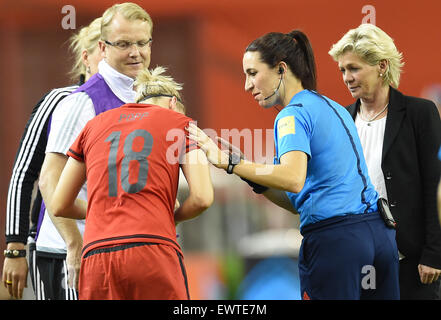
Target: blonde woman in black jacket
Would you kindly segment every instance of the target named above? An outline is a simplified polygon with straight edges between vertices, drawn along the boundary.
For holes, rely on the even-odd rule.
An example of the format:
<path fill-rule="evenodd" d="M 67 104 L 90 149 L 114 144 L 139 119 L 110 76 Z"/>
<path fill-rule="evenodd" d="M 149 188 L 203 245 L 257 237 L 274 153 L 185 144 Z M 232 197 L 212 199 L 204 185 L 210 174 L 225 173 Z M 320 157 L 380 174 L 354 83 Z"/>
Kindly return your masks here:
<path fill-rule="evenodd" d="M 441 269 L 441 228 L 438 222 L 436 196 L 438 182 L 440 178 L 440 168 L 437 157 L 438 149 L 441 143 L 441 122 L 439 114 L 434 103 L 428 100 L 404 95 L 397 90 L 402 66 L 402 54 L 398 52 L 391 37 L 379 28 L 370 24 L 362 24 L 358 28 L 348 31 L 328 52 L 338 64 L 345 84 L 356 102 L 347 108 L 354 119 L 359 134 L 371 179 L 381 197 L 388 199 L 397 227 L 396 239 L 400 256 L 400 291 L 401 299 L 439 299 L 439 292 Z"/>

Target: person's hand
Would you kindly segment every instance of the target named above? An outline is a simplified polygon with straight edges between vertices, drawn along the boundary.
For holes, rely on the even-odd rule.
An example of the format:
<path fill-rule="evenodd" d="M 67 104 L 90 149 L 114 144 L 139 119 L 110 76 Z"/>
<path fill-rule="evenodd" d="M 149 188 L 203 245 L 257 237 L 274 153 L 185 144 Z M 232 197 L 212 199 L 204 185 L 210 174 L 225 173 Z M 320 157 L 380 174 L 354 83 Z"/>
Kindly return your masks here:
<path fill-rule="evenodd" d="M 211 139 L 199 128 L 195 124 L 190 123 L 187 129 L 190 139 L 195 141 L 198 145 L 205 153 L 208 159 L 212 164 L 218 168 L 226 169 L 228 165 L 229 161 L 229 154 L 221 151 L 215 142 Z"/>
<path fill-rule="evenodd" d="M 71 288 L 75 288 L 73 289 L 78 290 L 78 286 L 79 276 L 81 261 L 81 251 L 82 245 L 75 245 L 77 246 L 68 247 L 67 251 L 66 262 L 67 266 L 68 286 Z"/>
<path fill-rule="evenodd" d="M 242 151 L 237 147 L 230 143 L 224 139 L 220 137 L 216 137 L 216 140 L 225 148 L 229 150 L 230 154 L 234 154 L 240 156 L 241 161 L 242 160 L 245 160 L 245 157 Z"/>
<path fill-rule="evenodd" d="M 2 279 L 4 284 L 8 291 L 11 296 L 16 299 L 22 299 L 23 295 L 23 291 L 26 286 L 27 288 L 27 280 L 28 266 L 27 262 L 26 257 L 21 257 L 19 258 L 5 258 L 4 262 L 3 271 L 3 275 Z"/>
<path fill-rule="evenodd" d="M 431 283 L 436 281 L 441 275 L 441 270 L 420 264 L 418 266 L 419 276 L 420 274 L 420 279 L 423 284 L 431 284 Z"/>

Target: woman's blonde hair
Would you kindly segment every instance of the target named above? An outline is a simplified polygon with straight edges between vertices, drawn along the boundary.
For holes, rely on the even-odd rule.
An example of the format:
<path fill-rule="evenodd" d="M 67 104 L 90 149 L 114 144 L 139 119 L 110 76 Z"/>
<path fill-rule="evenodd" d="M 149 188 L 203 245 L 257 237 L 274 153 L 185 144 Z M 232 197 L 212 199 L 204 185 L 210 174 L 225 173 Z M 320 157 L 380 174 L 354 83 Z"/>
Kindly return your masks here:
<path fill-rule="evenodd" d="M 73 53 L 75 61 L 74 65 L 72 69 L 69 73 L 73 81 L 78 81 L 82 75 L 84 77 L 86 73 L 86 68 L 83 62 L 82 53 L 85 49 L 91 55 L 98 46 L 98 42 L 100 38 L 101 34 L 101 22 L 102 18 L 100 17 L 92 21 L 88 26 L 81 28 L 79 32 L 71 36 L 70 41 L 70 49 Z"/>
<path fill-rule="evenodd" d="M 152 99 L 153 104 L 156 99 L 162 96 L 175 96 L 178 100 L 177 105 L 180 113 L 185 113 L 185 108 L 179 91 L 183 89 L 182 84 L 177 83 L 172 77 L 164 75 L 163 74 L 167 69 L 161 66 L 157 66 L 155 69 L 151 70 L 145 69 L 140 72 L 137 77 L 134 84 L 136 88 L 136 95 L 135 100 L 137 104 L 144 100 L 148 99 Z"/>
<path fill-rule="evenodd" d="M 150 27 L 152 33 L 153 29 L 153 22 L 150 16 L 143 8 L 138 5 L 134 3 L 127 2 L 120 4 L 116 4 L 109 8 L 104 12 L 102 16 L 102 20 L 101 29 L 102 39 L 108 40 L 107 37 L 108 28 L 112 21 L 114 17 L 117 13 L 121 14 L 124 18 L 130 21 L 137 20 L 147 21 Z"/>
<path fill-rule="evenodd" d="M 391 85 L 398 88 L 402 69 L 404 62 L 402 62 L 402 54 L 397 49 L 392 38 L 377 26 L 370 24 L 361 24 L 359 27 L 349 30 L 336 44 L 332 45 L 331 49 L 328 53 L 337 62 L 341 55 L 349 51 L 353 52 L 356 54 L 367 63 L 373 66 L 384 60 L 388 61 L 388 67 L 383 78 L 383 83 L 387 85 Z"/>

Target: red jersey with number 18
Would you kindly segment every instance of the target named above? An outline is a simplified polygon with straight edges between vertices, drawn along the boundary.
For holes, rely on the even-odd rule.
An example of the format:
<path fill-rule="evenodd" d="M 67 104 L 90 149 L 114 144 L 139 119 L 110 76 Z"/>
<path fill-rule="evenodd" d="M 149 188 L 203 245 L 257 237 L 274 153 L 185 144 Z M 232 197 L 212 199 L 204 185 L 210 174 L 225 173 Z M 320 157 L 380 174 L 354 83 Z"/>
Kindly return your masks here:
<path fill-rule="evenodd" d="M 88 205 L 84 238 L 83 255 L 94 248 L 116 244 L 134 242 L 150 242 L 171 245 L 183 254 L 177 241 L 174 218 L 174 209 L 178 186 L 180 161 L 186 153 L 196 148 L 195 142 L 190 143 L 184 129 L 192 119 L 174 111 L 153 105 L 139 104 L 127 104 L 122 107 L 107 111 L 89 121 L 69 150 L 67 155 L 86 164 Z"/>

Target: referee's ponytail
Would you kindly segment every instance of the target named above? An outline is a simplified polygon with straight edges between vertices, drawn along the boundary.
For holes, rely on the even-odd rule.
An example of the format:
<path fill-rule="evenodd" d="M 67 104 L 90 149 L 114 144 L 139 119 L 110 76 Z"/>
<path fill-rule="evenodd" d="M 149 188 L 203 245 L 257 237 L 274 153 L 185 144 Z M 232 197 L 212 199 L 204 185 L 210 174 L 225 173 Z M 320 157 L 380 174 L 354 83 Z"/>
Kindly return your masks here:
<path fill-rule="evenodd" d="M 260 52 L 262 60 L 274 69 L 282 60 L 288 65 L 292 72 L 301 82 L 304 89 L 317 90 L 316 68 L 314 54 L 308 38 L 301 30 L 294 30 L 286 34 L 275 32 L 270 32 L 253 41 L 245 50 L 245 52 L 252 51 Z"/>

